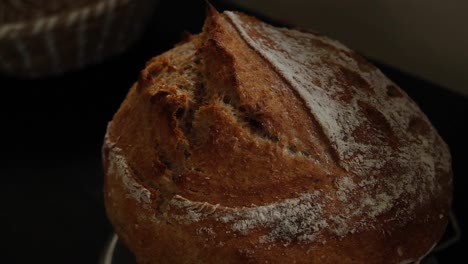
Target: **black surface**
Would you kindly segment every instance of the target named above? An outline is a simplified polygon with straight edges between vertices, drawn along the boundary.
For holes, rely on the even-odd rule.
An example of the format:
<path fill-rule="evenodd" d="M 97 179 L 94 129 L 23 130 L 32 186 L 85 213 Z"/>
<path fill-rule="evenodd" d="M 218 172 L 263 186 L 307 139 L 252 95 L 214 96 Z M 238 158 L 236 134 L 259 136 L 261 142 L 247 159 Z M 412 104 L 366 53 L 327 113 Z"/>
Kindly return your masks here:
<path fill-rule="evenodd" d="M 102 173 L 100 161 L 100 149 L 106 126 L 130 87 L 149 58 L 169 48 L 180 39 L 180 34 L 185 30 L 196 33 L 200 30 L 204 17 L 204 1 L 161 1 L 148 30 L 141 40 L 128 51 L 105 62 L 74 73 L 37 80 L 20 80 L 0 75 L 0 90 L 1 154 L 0 175 L 2 182 L 0 194 L 0 215 L 3 263 L 96 263 L 112 230 L 106 218 L 102 200 Z M 408 92 L 422 108 L 451 148 L 453 159 L 455 194 L 454 208 L 462 229 L 467 230 L 467 179 L 468 121 L 468 99 L 437 86 L 417 79 L 383 65 L 379 65 L 387 75 Z M 457 259 L 468 249 L 465 238 L 462 243 L 457 244 L 437 255 L 440 263 L 458 263 Z M 224 8 L 216 1 L 211 1 L 219 8 Z"/>

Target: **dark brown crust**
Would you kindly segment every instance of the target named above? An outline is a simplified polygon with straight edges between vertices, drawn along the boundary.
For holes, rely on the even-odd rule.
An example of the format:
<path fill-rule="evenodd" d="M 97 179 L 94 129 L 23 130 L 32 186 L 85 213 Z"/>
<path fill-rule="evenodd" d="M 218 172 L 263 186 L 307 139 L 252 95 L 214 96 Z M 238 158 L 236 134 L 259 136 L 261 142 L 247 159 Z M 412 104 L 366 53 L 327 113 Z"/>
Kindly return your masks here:
<path fill-rule="evenodd" d="M 431 198 L 430 202 L 415 208 L 411 221 L 392 221 L 392 211 L 379 215 L 374 227 L 341 236 L 327 231 L 317 240 L 307 242 L 282 240 L 259 243 L 259 239 L 268 231 L 266 227 L 258 227 L 246 233 L 235 232 L 225 223 L 213 218 L 187 223 L 176 220 L 176 209 L 171 208 L 170 201 L 176 195 L 195 201 L 232 208 L 239 208 L 274 203 L 319 189 L 328 194 L 331 198 L 327 208 L 340 208 L 341 202 L 336 197 L 335 181 L 347 173 L 340 166 L 319 124 L 310 114 L 304 103 L 277 72 L 242 40 L 224 16 L 211 9 L 202 34 L 149 61 L 109 126 L 103 151 L 105 172 L 105 199 L 107 212 L 116 232 L 135 254 L 139 263 L 397 263 L 422 257 L 441 236 L 446 226 L 451 194 L 450 173 L 437 172 L 442 196 Z M 424 133 L 431 125 L 416 117 L 408 133 Z M 357 75 L 344 71 L 341 76 L 344 82 L 362 82 Z M 388 96 L 393 97 L 406 96 L 396 87 L 388 87 Z M 355 137 L 365 140 L 372 140 L 372 136 L 361 131 Z M 386 133 L 385 123 L 378 123 L 377 132 Z M 362 103 L 374 119 L 380 118 Z M 126 168 L 119 171 L 114 167 L 125 163 Z M 135 194 L 133 187 L 142 191 Z M 372 67 L 369 63 L 362 66 Z"/>

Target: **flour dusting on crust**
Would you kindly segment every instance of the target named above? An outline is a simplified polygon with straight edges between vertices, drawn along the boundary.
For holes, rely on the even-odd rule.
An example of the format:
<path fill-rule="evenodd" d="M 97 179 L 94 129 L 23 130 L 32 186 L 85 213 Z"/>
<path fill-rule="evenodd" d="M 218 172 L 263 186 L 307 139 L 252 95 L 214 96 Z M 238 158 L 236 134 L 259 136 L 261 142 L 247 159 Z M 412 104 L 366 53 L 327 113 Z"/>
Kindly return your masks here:
<path fill-rule="evenodd" d="M 394 219 L 404 222 L 410 217 L 415 206 L 428 200 L 441 191 L 436 182 L 436 169 L 449 174 L 450 164 L 450 157 L 448 149 L 428 120 L 415 103 L 376 68 L 363 60 L 352 51 L 337 42 L 324 37 L 289 29 L 275 27 L 234 12 L 225 12 L 227 18 L 248 45 L 269 62 L 272 67 L 285 79 L 301 98 L 321 127 L 338 158 L 339 164 L 350 176 L 336 180 L 337 198 L 350 204 L 338 212 L 337 219 L 345 222 L 352 218 L 360 219 L 357 223 L 371 222 L 375 217 L 395 208 Z M 350 226 L 344 232 L 356 230 Z"/>
<path fill-rule="evenodd" d="M 120 154 L 118 154 L 122 151 L 111 143 L 106 134 L 105 142 L 105 146 L 109 147 L 108 158 L 109 164 L 107 174 L 115 175 L 121 179 L 123 184 L 126 188 L 128 192 L 128 197 L 137 201 L 147 206 L 151 203 L 151 192 L 141 184 L 136 181 L 131 174 L 131 171 L 129 167 L 126 159 Z"/>
<path fill-rule="evenodd" d="M 314 233 L 328 226 L 328 224 L 325 220 L 323 209 L 321 204 L 317 202 L 320 195 L 318 191 L 313 193 L 300 194 L 297 198 L 287 199 L 279 202 L 261 206 L 257 206 L 236 208 L 214 205 L 204 202 L 195 202 L 178 195 L 174 196 L 169 203 L 176 209 L 181 209 L 184 213 L 180 215 L 175 214 L 175 218 L 180 221 L 189 223 L 201 221 L 209 217 L 223 223 L 229 224 L 232 230 L 246 235 L 250 230 L 260 227 L 270 228 L 269 234 L 261 237 L 261 242 L 280 240 L 290 241 L 294 238 L 310 241 Z"/>

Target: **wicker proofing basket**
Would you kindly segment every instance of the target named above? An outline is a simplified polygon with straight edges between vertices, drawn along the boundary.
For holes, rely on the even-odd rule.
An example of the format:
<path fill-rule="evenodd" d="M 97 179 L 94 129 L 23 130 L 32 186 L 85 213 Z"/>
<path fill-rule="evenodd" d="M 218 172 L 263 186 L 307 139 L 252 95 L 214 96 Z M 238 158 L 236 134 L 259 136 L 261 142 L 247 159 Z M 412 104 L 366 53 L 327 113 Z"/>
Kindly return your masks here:
<path fill-rule="evenodd" d="M 63 13 L 58 13 L 29 21 L 22 21 L 0 25 L 0 72 L 10 75 L 24 77 L 35 77 L 62 73 L 70 70 L 79 69 L 87 65 L 99 62 L 110 56 L 123 51 L 137 39 L 141 33 L 156 4 L 157 0 L 100 0 L 86 6 Z"/>

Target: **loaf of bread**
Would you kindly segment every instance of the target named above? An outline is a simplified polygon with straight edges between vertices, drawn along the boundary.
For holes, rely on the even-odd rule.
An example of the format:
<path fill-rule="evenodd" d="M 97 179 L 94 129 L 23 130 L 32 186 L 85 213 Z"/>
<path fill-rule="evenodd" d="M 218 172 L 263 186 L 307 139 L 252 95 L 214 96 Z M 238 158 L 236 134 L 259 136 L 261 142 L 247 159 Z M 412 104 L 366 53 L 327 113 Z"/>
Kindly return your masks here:
<path fill-rule="evenodd" d="M 316 34 L 290 29 L 274 27 L 242 13 L 210 10 L 202 32 L 188 39 L 171 50 L 150 60 L 108 127 L 103 150 L 105 174 L 105 202 L 108 215 L 119 237 L 135 255 L 137 263 L 416 263 L 432 250 L 444 232 L 451 204 L 452 186 L 451 160 L 449 150 L 428 119 L 406 93 L 360 56 L 338 42 Z"/>

